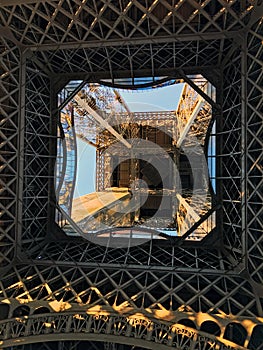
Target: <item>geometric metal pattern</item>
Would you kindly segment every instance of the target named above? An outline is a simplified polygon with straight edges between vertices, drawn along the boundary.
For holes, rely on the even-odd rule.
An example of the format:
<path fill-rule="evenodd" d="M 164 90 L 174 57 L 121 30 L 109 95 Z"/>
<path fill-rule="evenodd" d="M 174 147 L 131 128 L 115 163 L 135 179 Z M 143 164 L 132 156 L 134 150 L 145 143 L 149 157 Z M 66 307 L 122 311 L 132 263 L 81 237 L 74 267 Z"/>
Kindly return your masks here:
<path fill-rule="evenodd" d="M 20 344 L 33 343 L 37 338 L 37 341 L 58 340 L 62 337 L 67 340 L 78 340 L 81 333 L 82 340 L 98 340 L 98 333 L 100 336 L 100 341 L 111 341 L 115 343 L 124 343 L 141 346 L 145 342 L 145 346 L 149 346 L 153 349 L 185 348 L 190 347 L 200 350 L 216 348 L 220 350 L 229 349 L 236 346 L 233 342 L 220 337 L 220 329 L 216 322 L 219 334 L 207 336 L 205 332 L 194 329 L 181 324 L 174 324 L 171 322 L 164 323 L 155 319 L 150 319 L 140 315 L 133 316 L 113 315 L 106 312 L 100 314 L 94 313 L 93 314 L 68 312 L 67 314 L 63 313 L 57 313 L 53 315 L 35 315 L 31 316 L 25 320 L 15 319 L 9 321 L 2 325 L 1 332 L 9 339 L 5 342 L 5 346 L 16 345 L 16 341 L 19 340 Z M 204 321 L 203 324 L 208 323 L 213 321 Z M 246 349 L 240 346 L 239 349 Z"/>
<path fill-rule="evenodd" d="M 0 156 L 1 161 L 0 176 L 0 245 L 1 277 L 0 288 L 1 306 L 0 337 L 6 337 L 2 346 L 12 346 L 20 343 L 4 342 L 11 339 L 26 338 L 35 326 L 37 335 L 48 318 L 68 320 L 73 310 L 80 315 L 89 309 L 97 307 L 98 319 L 103 318 L 101 308 L 112 314 L 111 322 L 103 336 L 104 348 L 113 348 L 117 338 L 106 337 L 124 318 L 127 332 L 127 315 L 137 315 L 138 322 L 149 313 L 156 316 L 161 311 L 168 315 L 157 320 L 159 332 L 149 345 L 141 333 L 140 346 L 153 348 L 162 331 L 164 342 L 171 319 L 168 314 L 185 313 L 184 319 L 195 321 L 202 315 L 208 320 L 217 316 L 232 321 L 232 331 L 222 322 L 220 338 L 232 340 L 245 348 L 260 349 L 262 335 L 263 298 L 262 171 L 262 21 L 262 5 L 260 1 L 192 0 L 171 1 L 157 0 L 152 2 L 141 0 L 121 1 L 39 0 L 2 0 L 0 18 L 1 31 L 0 42 L 0 99 L 1 103 Z M 164 243 L 153 240 L 137 247 L 119 248 L 102 247 L 77 238 L 66 237 L 55 224 L 54 170 L 56 153 L 58 111 L 57 106 L 57 93 L 72 79 L 82 79 L 88 82 L 99 82 L 103 79 L 110 79 L 113 85 L 120 78 L 127 79 L 127 85 L 135 86 L 137 78 L 167 76 L 184 79 L 200 73 L 217 88 L 217 102 L 213 112 L 216 123 L 217 167 L 216 184 L 221 208 L 218 212 L 216 235 L 209 235 L 201 242 Z M 196 350 L 216 348 L 214 338 L 209 327 L 202 331 L 201 323 L 195 322 L 197 332 L 193 330 L 194 325 L 184 324 L 183 332 L 193 334 L 194 340 L 180 345 L 183 350 L 191 344 Z M 81 328 L 75 328 L 78 338 L 59 337 L 72 342 L 55 342 L 36 337 L 31 342 L 51 341 L 50 347 L 42 344 L 39 348 L 81 348 Z M 32 316 L 40 306 L 44 314 Z M 125 344 L 139 345 L 124 339 Z M 175 329 L 181 329 L 177 318 Z M 60 304 L 59 311 L 51 302 Z M 172 346 L 170 337 L 165 347 Z M 7 330 L 8 323 L 16 331 Z M 95 339 L 82 336 L 84 341 Z M 178 332 L 174 331 L 172 337 L 176 338 Z M 33 319 L 39 320 L 33 327 Z M 29 333 L 23 333 L 23 326 Z"/>

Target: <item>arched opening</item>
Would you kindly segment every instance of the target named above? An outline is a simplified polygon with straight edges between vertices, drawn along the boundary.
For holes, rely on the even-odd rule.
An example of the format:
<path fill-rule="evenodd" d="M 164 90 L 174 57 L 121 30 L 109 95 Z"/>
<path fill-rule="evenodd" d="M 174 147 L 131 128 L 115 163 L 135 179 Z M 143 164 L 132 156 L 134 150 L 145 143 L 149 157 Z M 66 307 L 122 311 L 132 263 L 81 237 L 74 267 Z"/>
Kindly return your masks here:
<path fill-rule="evenodd" d="M 4 320 L 8 318 L 10 306 L 7 304 L 0 304 L 0 320 Z"/>
<path fill-rule="evenodd" d="M 18 307 L 13 311 L 13 317 L 15 317 L 28 316 L 30 313 L 30 309 L 29 307 L 25 305 L 22 305 Z"/>
<path fill-rule="evenodd" d="M 196 329 L 196 325 L 195 324 L 192 320 L 188 319 L 182 319 L 180 320 L 176 323 L 184 325 L 188 327 Z"/>
<path fill-rule="evenodd" d="M 247 333 L 245 329 L 241 324 L 233 322 L 234 323 L 229 323 L 226 327 L 224 335 L 224 339 L 230 340 L 231 341 L 239 345 L 244 345 L 247 335 Z"/>
<path fill-rule="evenodd" d="M 255 350 L 259 350 L 263 349 L 263 326 L 261 325 L 256 325 L 254 328 L 249 342 L 248 349 Z"/>
<path fill-rule="evenodd" d="M 220 336 L 221 331 L 220 327 L 216 322 L 210 321 L 204 321 L 201 325 L 200 330 L 204 332 L 218 336 Z"/>

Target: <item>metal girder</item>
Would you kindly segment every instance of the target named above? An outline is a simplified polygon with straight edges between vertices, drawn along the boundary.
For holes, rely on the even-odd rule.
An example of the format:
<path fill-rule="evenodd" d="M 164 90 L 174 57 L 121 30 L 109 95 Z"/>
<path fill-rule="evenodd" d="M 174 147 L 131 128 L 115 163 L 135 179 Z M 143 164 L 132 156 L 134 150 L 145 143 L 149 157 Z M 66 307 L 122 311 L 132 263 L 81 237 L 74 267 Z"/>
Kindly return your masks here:
<path fill-rule="evenodd" d="M 118 100 L 124 107 L 127 113 L 130 114 L 131 112 L 127 104 L 120 94 L 117 90 L 114 90 L 114 92 L 116 96 L 116 97 Z"/>
<path fill-rule="evenodd" d="M 107 130 L 114 136 L 115 136 L 117 140 L 121 142 L 121 143 L 129 149 L 132 147 L 130 143 L 129 143 L 124 139 L 122 135 L 121 135 L 106 121 L 93 109 L 91 108 L 85 100 L 78 96 L 75 96 L 74 99 L 81 108 L 86 111 L 93 116 L 96 121 Z"/>
<path fill-rule="evenodd" d="M 255 4 L 251 14 L 251 17 L 248 24 L 248 28 L 251 28 L 256 22 L 262 18 L 263 14 L 263 4 L 259 2 L 261 1 L 256 1 L 256 4 Z"/>
<path fill-rule="evenodd" d="M 0 0 L 0 6 L 10 6 L 19 5 L 32 4 L 39 3 L 47 1 L 48 0 Z M 57 0 L 53 0 L 51 1 L 58 2 L 58 0 Z"/>
<path fill-rule="evenodd" d="M 214 40 L 229 39 L 233 39 L 240 36 L 240 31 L 223 31 L 223 32 L 192 34 L 175 35 L 163 36 L 149 36 L 142 38 L 133 38 L 125 37 L 120 39 L 110 40 L 93 40 L 86 42 L 72 42 L 62 43 L 35 45 L 25 46 L 33 51 L 39 51 L 37 52 L 45 51 L 68 50 L 84 48 L 87 49 L 91 48 L 108 47 L 117 47 L 125 45 L 133 45 L 156 44 L 176 42 L 206 41 Z"/>
<path fill-rule="evenodd" d="M 25 157 L 24 152 L 25 152 L 24 141 L 25 136 L 24 132 L 25 128 L 25 118 L 26 104 L 25 99 L 26 77 L 26 55 L 21 53 L 20 72 L 20 81 L 19 81 L 21 89 L 20 91 L 19 112 L 19 122 L 18 129 L 19 127 L 18 150 L 18 155 L 19 153 L 18 160 L 17 171 L 18 175 L 17 194 L 18 197 L 17 202 L 16 230 L 16 241 L 19 251 L 22 233 L 22 220 L 21 220 L 23 209 L 23 185 L 24 175 L 23 177 L 24 169 L 24 161 Z"/>
<path fill-rule="evenodd" d="M 242 204 L 245 205 L 245 201 L 247 201 L 247 207 L 246 211 L 247 223 L 243 222 L 243 228 L 247 229 L 246 239 L 248 239 L 247 244 L 248 271 L 255 282 L 258 283 L 259 289 L 262 284 L 262 268 L 263 258 L 261 246 L 262 244 L 262 196 L 260 189 L 263 185 L 263 169 L 260 163 L 263 156 L 263 148 L 262 135 L 263 129 L 262 116 L 259 112 L 263 103 L 263 98 L 260 81 L 262 81 L 262 60 L 263 54 L 262 39 L 262 21 L 258 21 L 251 29 L 247 38 L 247 58 L 243 56 L 243 70 L 247 68 L 247 79 L 243 94 L 247 91 L 247 95 L 243 103 L 243 116 L 242 125 L 245 129 L 243 133 L 243 167 L 242 174 L 243 188 L 247 193 L 247 200 L 244 197 Z M 253 96 L 258 96 L 258 99 L 253 99 Z M 247 165 L 247 170 L 244 168 L 245 164 Z"/>
<path fill-rule="evenodd" d="M 195 221 L 199 221 L 200 219 L 200 217 L 192 208 L 185 200 L 180 194 L 177 194 L 176 196 L 180 202 L 184 205 L 189 213 L 194 219 Z"/>
<path fill-rule="evenodd" d="M 221 108 L 220 107 L 210 96 L 201 89 L 200 88 L 192 79 L 188 78 L 186 74 L 185 74 L 183 70 L 181 70 L 182 77 L 186 83 L 190 86 L 205 100 L 213 107 L 217 109 Z"/>
<path fill-rule="evenodd" d="M 23 101 L 19 91 L 24 89 L 20 84 L 20 79 L 25 77 L 19 70 L 24 67 L 21 63 L 19 50 L 14 44 L 4 37 L 0 37 L 1 47 L 6 48 L 0 52 L 1 66 L 0 93 L 1 109 L 0 134 L 0 157 L 1 161 L 0 174 L 0 213 L 0 235 L 1 239 L 0 250 L 0 261 L 3 268 L 11 264 L 15 254 L 16 231 L 20 224 L 17 214 L 20 206 L 18 202 L 18 183 L 22 181 L 18 177 L 18 166 L 22 164 L 18 156 L 19 152 L 17 147 L 20 139 L 18 129 L 19 114 L 23 115 Z M 19 194 L 21 197 L 21 187 L 19 187 Z M 22 133 L 23 127 L 20 130 Z"/>
<path fill-rule="evenodd" d="M 242 62 L 241 64 L 242 78 L 242 89 L 241 94 L 242 98 L 241 105 L 241 125 L 243 126 L 241 129 L 241 175 L 241 188 L 242 194 L 241 201 L 242 223 L 241 221 L 242 232 L 241 236 L 242 242 L 243 253 L 245 257 L 245 263 L 247 266 L 246 246 L 247 248 L 247 226 L 248 222 L 247 217 L 247 196 L 248 198 L 247 191 L 247 127 L 246 129 L 247 121 L 247 69 L 247 47 L 245 43 L 243 43 L 242 48 L 242 54 L 241 58 Z M 247 42 L 247 36 L 246 39 Z"/>
<path fill-rule="evenodd" d="M 190 128 L 198 114 L 203 106 L 204 106 L 205 102 L 202 98 L 199 98 L 199 100 L 196 105 L 194 109 L 188 119 L 186 125 L 185 125 L 183 130 L 180 132 L 180 136 L 176 144 L 177 144 L 177 147 L 181 147 L 182 144 L 186 136 L 190 129 Z"/>
<path fill-rule="evenodd" d="M 104 83 L 103 80 L 111 78 L 110 71 L 105 70 L 105 71 L 92 72 L 92 71 L 85 72 L 79 71 L 55 74 L 53 78 L 60 80 L 64 79 L 69 80 L 84 80 L 87 82 L 99 82 Z M 166 76 L 171 79 L 175 78 L 178 79 L 182 79 L 181 69 L 170 67 L 172 68 L 156 68 L 155 71 L 156 76 L 159 77 Z M 184 73 L 187 75 L 193 75 L 203 73 L 207 71 L 214 73 L 214 71 L 218 69 L 218 67 L 210 66 L 189 66 L 184 68 Z M 114 75 L 113 80 L 111 85 L 121 89 L 132 88 L 131 84 L 118 84 L 116 81 L 117 79 L 130 77 L 130 70 L 123 70 L 125 71 L 118 70 L 114 70 Z M 135 77 L 150 77 L 152 73 L 150 69 L 141 69 L 139 70 L 134 70 L 133 73 Z M 138 85 L 133 88 L 140 87 L 139 83 Z"/>

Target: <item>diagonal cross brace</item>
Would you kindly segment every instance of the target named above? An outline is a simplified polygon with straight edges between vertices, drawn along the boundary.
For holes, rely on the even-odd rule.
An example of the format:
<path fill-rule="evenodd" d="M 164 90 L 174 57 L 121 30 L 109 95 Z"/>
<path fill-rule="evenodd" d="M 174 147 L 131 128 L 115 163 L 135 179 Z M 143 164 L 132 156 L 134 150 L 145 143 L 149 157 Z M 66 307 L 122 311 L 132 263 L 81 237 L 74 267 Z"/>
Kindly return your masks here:
<path fill-rule="evenodd" d="M 118 140 L 129 149 L 132 147 L 130 143 L 129 143 L 124 139 L 122 135 L 121 135 L 106 121 L 93 109 L 91 108 L 85 100 L 80 98 L 79 96 L 75 96 L 74 99 L 80 107 L 86 110 L 89 114 L 93 116 L 96 121 L 106 129 L 114 136 L 115 136 L 117 140 Z"/>
<path fill-rule="evenodd" d="M 197 116 L 199 112 L 204 105 L 205 103 L 204 99 L 200 98 L 199 99 L 196 106 L 193 111 L 188 120 L 177 142 L 177 147 L 180 147 L 182 144 L 187 134 L 190 129 L 190 128 Z"/>

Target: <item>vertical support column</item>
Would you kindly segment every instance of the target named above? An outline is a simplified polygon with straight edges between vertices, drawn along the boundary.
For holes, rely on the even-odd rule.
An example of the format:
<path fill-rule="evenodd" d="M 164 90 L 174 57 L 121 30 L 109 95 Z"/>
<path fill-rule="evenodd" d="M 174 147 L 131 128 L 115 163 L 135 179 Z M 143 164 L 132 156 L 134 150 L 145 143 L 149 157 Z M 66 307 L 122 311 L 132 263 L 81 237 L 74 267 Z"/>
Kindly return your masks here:
<path fill-rule="evenodd" d="M 241 92 L 242 96 L 241 105 L 241 211 L 242 243 L 242 251 L 245 258 L 244 262 L 247 267 L 247 204 L 247 34 L 242 43 L 241 60 Z"/>
<path fill-rule="evenodd" d="M 105 175 L 104 172 L 104 167 L 105 155 L 103 155 L 103 150 L 99 149 L 97 149 L 96 152 L 96 191 L 99 192 L 103 190 L 105 185 L 104 182 Z M 99 141 L 100 140 L 97 140 L 97 144 Z"/>
<path fill-rule="evenodd" d="M 20 62 L 19 87 L 19 105 L 18 128 L 18 134 L 17 157 L 17 174 L 18 178 L 16 191 L 17 195 L 16 232 L 16 249 L 17 255 L 21 254 L 21 241 L 23 225 L 22 221 L 23 211 L 23 198 L 24 176 L 24 144 L 25 122 L 26 98 L 25 94 L 26 84 L 26 63 L 28 51 L 21 51 Z"/>
<path fill-rule="evenodd" d="M 263 179 L 263 169 L 261 164 L 263 156 L 263 138 L 262 140 L 263 124 L 262 108 L 263 102 L 262 71 L 262 59 L 263 51 L 261 35 L 262 31 L 262 20 L 259 20 L 248 33 L 247 42 L 247 105 L 247 123 L 246 127 L 247 147 L 246 151 L 247 155 L 246 161 L 247 173 L 247 205 L 246 209 L 247 227 L 247 256 L 248 262 L 247 269 L 253 281 L 257 283 L 260 289 L 263 284 L 263 260 L 262 247 L 263 237 L 262 233 L 263 219 L 262 195 L 261 191 Z M 258 297 L 257 304 L 260 315 L 263 315 L 263 304 Z"/>
<path fill-rule="evenodd" d="M 26 83 L 25 90 L 26 98 L 24 142 L 24 172 L 23 207 L 23 230 L 21 240 L 24 254 L 28 254 L 31 249 L 35 251 L 41 248 L 41 242 L 43 242 L 47 234 L 47 226 L 49 221 L 48 214 L 49 181 L 50 177 L 49 169 L 50 157 L 49 149 L 50 135 L 50 78 L 48 74 L 39 69 L 32 57 L 28 57 L 26 68 Z"/>
<path fill-rule="evenodd" d="M 216 195 L 218 203 L 222 204 L 223 200 L 223 185 L 222 187 L 223 182 L 222 178 L 223 168 L 223 160 L 221 156 L 220 157 L 223 147 L 222 148 L 223 141 L 222 143 L 223 135 L 222 137 L 223 125 L 223 113 L 222 109 L 216 111 L 215 121 L 216 125 Z M 219 232 L 221 233 L 219 238 L 222 245 L 223 245 L 223 210 L 222 205 L 216 212 L 216 224 Z M 222 79 L 218 83 L 216 95 L 216 101 L 221 107 L 223 104 L 223 83 Z M 222 78 L 224 73 L 222 69 L 221 74 Z"/>
<path fill-rule="evenodd" d="M 17 172 L 18 160 L 18 132 L 19 110 L 20 63 L 21 52 L 14 42 L 5 36 L 4 31 L 0 37 L 0 45 L 2 49 L 0 51 L 1 71 L 0 82 L 0 101 L 1 107 L 0 130 L 0 153 L 1 157 L 0 178 L 0 268 L 5 267 L 11 263 L 15 255 L 16 229 L 17 207 L 17 188 L 18 176 Z"/>
<path fill-rule="evenodd" d="M 179 133 L 177 116 L 176 113 L 172 122 L 172 138 L 171 142 L 172 152 L 173 156 L 172 156 L 175 169 L 174 167 L 172 170 L 172 180 L 173 178 L 172 188 L 174 189 L 174 193 L 172 196 L 172 215 L 173 221 L 176 227 L 177 232 L 178 230 L 178 226 L 177 217 L 179 210 L 179 202 L 176 196 L 177 191 L 178 193 L 179 185 L 179 159 L 180 155 L 176 146 L 177 141 L 180 135 Z"/>
<path fill-rule="evenodd" d="M 55 183 L 56 179 L 55 168 L 57 152 L 57 129 L 59 118 L 58 104 L 57 97 L 58 99 L 57 93 L 55 87 L 53 83 L 53 79 L 51 79 L 50 88 L 50 120 L 51 118 L 50 128 L 49 149 L 50 158 L 49 163 L 49 179 L 48 210 L 48 227 L 47 225 L 48 232 L 51 232 L 54 221 L 55 223 L 56 204 L 57 200 L 55 191 Z"/>
<path fill-rule="evenodd" d="M 227 259 L 235 266 L 239 265 L 244 255 L 242 237 L 242 210 L 241 197 L 242 191 L 241 187 L 242 167 L 241 163 L 242 161 L 242 130 L 241 126 L 242 108 L 242 86 L 242 43 L 240 42 L 238 48 L 233 52 L 228 61 L 223 68 L 224 75 L 223 86 L 223 91 L 222 108 L 223 112 L 222 121 L 222 130 L 219 131 L 221 141 L 218 150 L 219 157 L 223 159 L 220 162 L 220 172 L 223 172 L 219 175 L 220 183 L 220 194 L 222 197 L 223 210 L 222 215 L 223 228 L 222 233 L 224 248 Z"/>
<path fill-rule="evenodd" d="M 130 222 L 133 227 L 139 219 L 140 213 L 141 188 L 139 187 L 138 189 L 139 184 L 138 179 L 139 159 L 134 158 L 134 154 L 131 148 L 130 169 L 130 186 L 129 186 L 132 192 L 133 199 L 134 203 L 134 207 L 130 213 Z"/>

